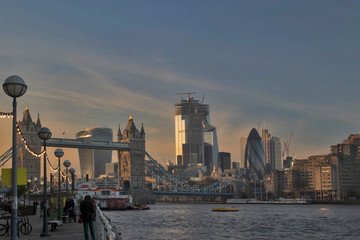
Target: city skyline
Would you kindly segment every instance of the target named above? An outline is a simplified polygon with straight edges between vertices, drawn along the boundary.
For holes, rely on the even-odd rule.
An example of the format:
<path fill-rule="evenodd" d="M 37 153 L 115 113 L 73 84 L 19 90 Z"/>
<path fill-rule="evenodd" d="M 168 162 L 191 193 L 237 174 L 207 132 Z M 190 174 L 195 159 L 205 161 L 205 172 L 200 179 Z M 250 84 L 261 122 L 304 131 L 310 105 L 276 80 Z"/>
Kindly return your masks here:
<path fill-rule="evenodd" d="M 325 7 L 321 2 L 305 1 L 300 2 L 268 1 L 237 2 L 199 1 L 195 5 L 192 1 L 170 2 L 161 1 L 113 2 L 103 3 L 79 1 L 50 2 L 46 1 L 28 2 L 2 1 L 1 6 L 0 70 L 2 82 L 10 75 L 20 75 L 28 86 L 27 93 L 18 99 L 18 121 L 21 117 L 27 103 L 33 119 L 39 113 L 42 125 L 48 127 L 55 137 L 75 138 L 77 131 L 96 126 L 107 126 L 117 132 L 119 123 L 123 130 L 131 113 L 138 127 L 143 122 L 147 140 L 146 150 L 162 163 L 170 160 L 175 163 L 175 145 L 174 106 L 180 99 L 179 92 L 197 92 L 195 98 L 201 100 L 205 94 L 205 102 L 211 109 L 211 123 L 217 127 L 219 151 L 231 153 L 232 161 L 240 161 L 240 138 L 247 136 L 251 129 L 266 121 L 266 128 L 283 142 L 293 132 L 290 152 L 301 158 L 330 152 L 330 146 L 342 142 L 349 134 L 360 132 L 360 115 L 357 104 L 359 97 L 357 93 L 360 55 L 359 50 L 360 34 L 357 29 L 359 3 L 351 0 L 345 4 L 335 1 L 328 1 Z M 11 119 L 0 119 L 0 150 L 2 155 L 11 145 Z M 79 172 L 78 154 L 76 149 L 64 149 L 65 154 L 62 160 L 69 159 Z M 11 100 L 3 91 L 0 97 L 2 112 L 11 112 Z M 55 163 L 54 148 L 49 148 L 49 159 Z"/>

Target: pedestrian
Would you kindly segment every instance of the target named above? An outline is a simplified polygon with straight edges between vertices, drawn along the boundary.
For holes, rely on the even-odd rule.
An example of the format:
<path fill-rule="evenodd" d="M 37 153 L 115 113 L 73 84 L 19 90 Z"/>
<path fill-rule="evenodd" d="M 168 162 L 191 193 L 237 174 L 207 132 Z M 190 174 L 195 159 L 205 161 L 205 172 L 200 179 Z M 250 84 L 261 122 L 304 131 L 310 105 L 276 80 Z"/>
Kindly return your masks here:
<path fill-rule="evenodd" d="M 94 208 L 95 211 L 94 212 L 92 216 L 93 220 L 96 221 L 96 207 L 97 205 L 94 198 L 93 197 L 92 201 Z"/>
<path fill-rule="evenodd" d="M 90 231 L 92 239 L 93 240 L 95 240 L 94 226 L 93 221 L 94 223 L 93 215 L 95 211 L 93 203 L 91 199 L 90 195 L 86 195 L 84 199 L 80 204 L 80 210 L 82 217 L 84 232 L 85 240 L 89 240 L 89 235 L 88 230 L 90 226 Z"/>
<path fill-rule="evenodd" d="M 70 197 L 68 205 L 68 212 L 69 218 L 73 219 L 74 222 L 76 222 L 75 206 L 75 201 L 74 203 L 73 197 Z"/>
<path fill-rule="evenodd" d="M 43 217 L 44 206 L 44 202 L 42 200 L 40 203 L 40 217 Z"/>
<path fill-rule="evenodd" d="M 36 215 L 38 202 L 36 201 L 33 202 L 34 210 L 35 215 Z"/>
<path fill-rule="evenodd" d="M 66 216 L 70 217 L 69 214 L 70 203 L 70 199 L 68 197 L 65 202 L 64 211 L 64 215 L 68 215 Z"/>

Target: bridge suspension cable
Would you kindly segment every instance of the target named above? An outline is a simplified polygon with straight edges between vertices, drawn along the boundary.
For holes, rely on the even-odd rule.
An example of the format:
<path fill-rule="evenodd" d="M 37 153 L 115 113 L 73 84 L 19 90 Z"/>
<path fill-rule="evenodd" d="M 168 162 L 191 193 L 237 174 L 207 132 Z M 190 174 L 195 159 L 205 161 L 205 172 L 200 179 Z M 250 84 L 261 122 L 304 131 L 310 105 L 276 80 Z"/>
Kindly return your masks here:
<path fill-rule="evenodd" d="M 149 158 L 149 162 L 146 163 L 145 166 L 146 171 L 154 178 L 162 184 L 168 187 L 170 190 L 180 192 L 194 192 L 209 193 L 213 193 L 218 192 L 224 189 L 234 182 L 234 179 L 224 183 L 220 180 L 217 181 L 207 186 L 202 188 L 198 188 L 194 187 L 183 181 L 171 174 L 160 164 L 145 151 L 146 156 Z"/>
<path fill-rule="evenodd" d="M 4 166 L 6 162 L 8 162 L 12 157 L 12 148 L 11 148 L 9 149 L 5 152 L 5 153 L 1 155 L 0 160 L 0 167 Z M 17 151 L 20 149 L 21 145 L 19 145 L 17 149 Z"/>

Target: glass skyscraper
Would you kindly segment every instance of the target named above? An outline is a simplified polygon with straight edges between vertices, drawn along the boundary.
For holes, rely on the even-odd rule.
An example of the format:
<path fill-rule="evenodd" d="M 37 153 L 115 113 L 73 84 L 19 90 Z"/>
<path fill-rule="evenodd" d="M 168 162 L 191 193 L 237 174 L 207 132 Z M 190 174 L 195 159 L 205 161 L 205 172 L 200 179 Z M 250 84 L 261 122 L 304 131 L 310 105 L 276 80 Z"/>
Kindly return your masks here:
<path fill-rule="evenodd" d="M 254 178 L 254 177 L 261 180 L 264 178 L 265 174 L 265 169 L 266 163 L 263 145 L 262 140 L 259 134 L 255 128 L 253 128 L 249 134 L 246 145 L 245 152 L 245 160 L 244 165 L 248 170 L 250 177 Z"/>
<path fill-rule="evenodd" d="M 84 149 L 78 149 L 79 155 L 81 174 L 81 178 L 85 178 L 88 175 L 89 178 L 96 178 L 101 175 L 105 174 L 105 167 L 106 163 L 111 163 L 112 159 L 112 150 Z M 77 133 L 76 136 L 77 139 L 83 139 L 86 141 L 96 140 L 101 141 L 106 141 L 113 142 L 113 133 L 111 128 L 95 127 L 91 128 L 85 129 Z"/>

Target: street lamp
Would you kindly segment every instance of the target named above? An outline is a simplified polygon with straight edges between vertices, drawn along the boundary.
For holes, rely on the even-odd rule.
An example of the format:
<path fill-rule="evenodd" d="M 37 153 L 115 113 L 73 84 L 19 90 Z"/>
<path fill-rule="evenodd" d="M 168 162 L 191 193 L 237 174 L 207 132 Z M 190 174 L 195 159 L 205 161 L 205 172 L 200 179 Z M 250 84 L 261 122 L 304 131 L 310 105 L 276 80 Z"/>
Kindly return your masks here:
<path fill-rule="evenodd" d="M 63 164 L 66 168 L 66 199 L 68 199 L 68 167 L 70 167 L 71 163 L 69 160 L 65 160 L 63 163 Z"/>
<path fill-rule="evenodd" d="M 71 173 L 72 177 L 72 191 L 74 194 L 74 186 L 75 180 L 74 176 L 75 170 L 74 168 L 70 168 L 69 171 Z"/>
<path fill-rule="evenodd" d="M 16 109 L 17 105 L 16 98 L 24 95 L 27 89 L 27 86 L 22 78 L 18 76 L 15 75 L 8 77 L 5 81 L 3 85 L 3 90 L 8 96 L 13 97 L 13 116 L 12 149 L 12 203 L 11 226 L 12 226 L 11 231 L 11 240 L 18 240 L 17 228 L 18 230 L 18 207 L 17 184 L 17 157 L 16 126 L 17 120 Z"/>
<path fill-rule="evenodd" d="M 39 235 L 42 237 L 50 236 L 49 232 L 48 231 L 48 225 L 47 206 L 47 174 L 46 165 L 47 167 L 46 158 L 46 140 L 50 139 L 52 134 L 50 130 L 48 128 L 44 127 L 43 127 L 39 130 L 38 134 L 39 138 L 44 141 L 44 168 L 44 175 L 43 180 L 44 178 L 43 191 L 43 200 L 44 204 L 43 215 L 43 230 L 41 234 Z"/>
<path fill-rule="evenodd" d="M 61 170 L 60 166 L 61 166 L 60 162 L 60 158 L 64 155 L 64 153 L 62 149 L 58 148 L 59 149 L 56 149 L 54 153 L 57 158 L 58 156 L 58 220 L 61 220 L 61 195 L 60 197 L 61 189 Z"/>
<path fill-rule="evenodd" d="M 31 183 L 31 179 L 29 179 L 27 180 L 28 184 L 27 186 L 28 196 L 28 204 L 30 207 L 30 195 Z M 25 205 L 25 200 L 24 203 Z"/>

